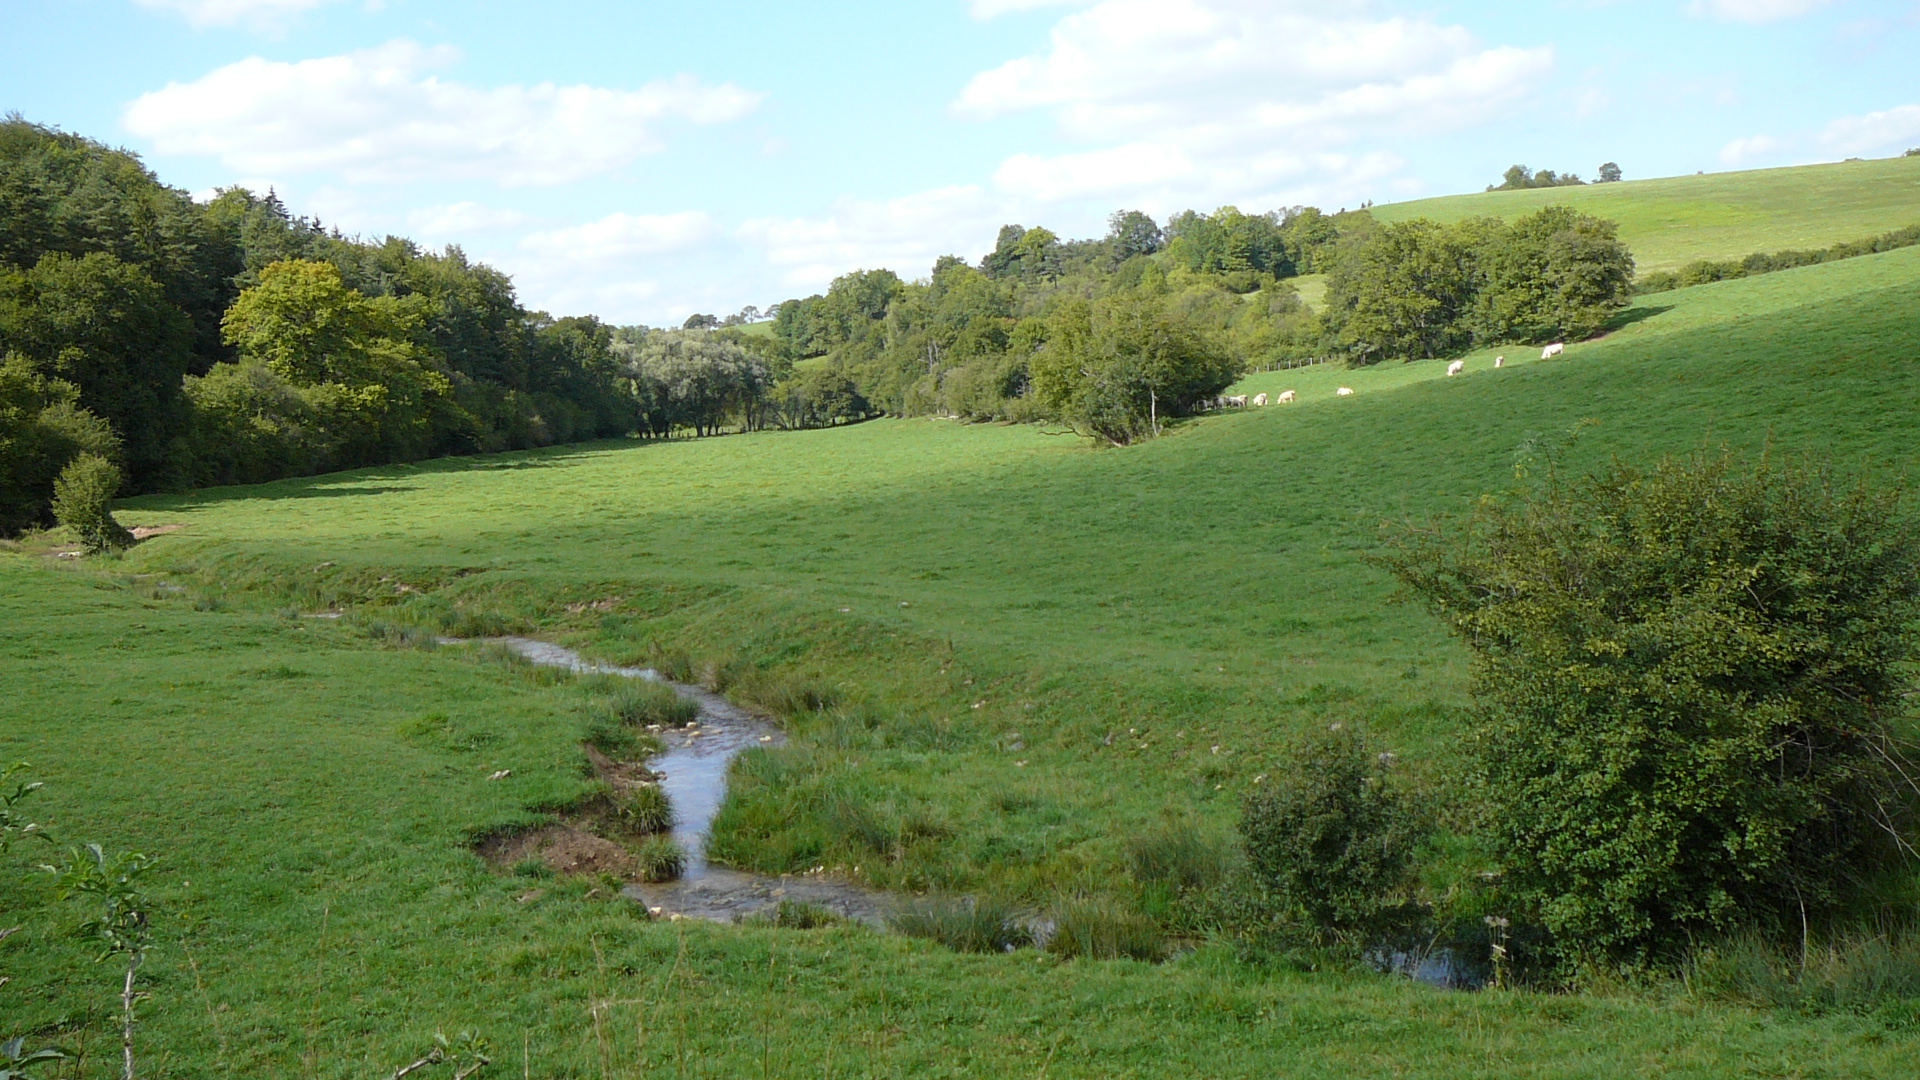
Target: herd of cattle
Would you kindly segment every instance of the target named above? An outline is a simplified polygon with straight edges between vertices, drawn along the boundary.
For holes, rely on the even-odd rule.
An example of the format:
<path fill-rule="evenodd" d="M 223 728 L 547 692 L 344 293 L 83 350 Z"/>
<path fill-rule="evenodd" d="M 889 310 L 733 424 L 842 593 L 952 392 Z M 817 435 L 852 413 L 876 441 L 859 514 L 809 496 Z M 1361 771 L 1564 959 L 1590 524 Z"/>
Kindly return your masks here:
<path fill-rule="evenodd" d="M 1228 408 L 1263 407 L 1269 403 L 1269 396 L 1266 392 L 1250 396 L 1246 395 L 1221 396 L 1202 403 L 1203 407 Z M 1543 347 L 1541 360 L 1551 359 L 1564 353 L 1564 342 L 1555 342 Z M 1446 375 L 1450 377 L 1463 373 L 1466 365 L 1465 360 L 1454 360 L 1447 366 Z M 1296 401 L 1296 391 L 1286 390 L 1272 397 L 1273 402 L 1282 404 Z M 1342 386 L 1336 389 L 1336 397 L 1354 396 L 1355 392 L 1351 387 Z M 1496 369 L 1504 367 L 1505 358 L 1503 354 L 1495 357 L 1493 365 Z"/>

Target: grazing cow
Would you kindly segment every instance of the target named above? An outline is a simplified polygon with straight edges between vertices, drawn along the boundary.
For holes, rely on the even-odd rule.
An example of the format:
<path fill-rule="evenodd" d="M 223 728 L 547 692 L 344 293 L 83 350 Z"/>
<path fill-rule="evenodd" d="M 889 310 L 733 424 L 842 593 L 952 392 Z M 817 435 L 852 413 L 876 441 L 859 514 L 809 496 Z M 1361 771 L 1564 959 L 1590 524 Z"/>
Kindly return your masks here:
<path fill-rule="evenodd" d="M 1248 403 L 1248 399 L 1247 395 L 1236 395 L 1230 396 L 1225 399 L 1226 404 L 1233 407 L 1246 407 Z"/>
<path fill-rule="evenodd" d="M 1496 356 L 1494 364 L 1496 370 L 1504 366 L 1504 355 Z"/>
<path fill-rule="evenodd" d="M 1541 359 L 1544 360 L 1552 358 L 1561 354 L 1564 350 L 1564 343 L 1558 342 L 1546 345 L 1542 352 Z"/>
<path fill-rule="evenodd" d="M 1352 396 L 1355 392 L 1352 388 L 1342 386 L 1338 388 L 1336 392 L 1337 396 Z"/>
<path fill-rule="evenodd" d="M 1280 393 L 1276 399 L 1276 403 L 1290 403 L 1294 401 L 1296 396 L 1295 391 L 1289 390 Z"/>
<path fill-rule="evenodd" d="M 1446 370 L 1446 376 L 1451 377 L 1463 372 L 1465 365 L 1464 360 L 1455 360 L 1449 364 Z"/>
<path fill-rule="evenodd" d="M 1252 398 L 1252 405 L 1258 407 L 1263 407 L 1268 404 L 1269 396 L 1267 393 L 1260 393 Z"/>

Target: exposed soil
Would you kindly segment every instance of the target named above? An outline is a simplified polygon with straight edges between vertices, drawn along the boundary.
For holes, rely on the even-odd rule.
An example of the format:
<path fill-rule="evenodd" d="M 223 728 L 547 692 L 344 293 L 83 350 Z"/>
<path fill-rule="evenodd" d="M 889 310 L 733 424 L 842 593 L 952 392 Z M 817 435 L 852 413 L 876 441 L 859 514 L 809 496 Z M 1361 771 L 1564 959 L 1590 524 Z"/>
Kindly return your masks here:
<path fill-rule="evenodd" d="M 138 542 L 154 536 L 177 532 L 187 527 L 183 524 L 164 524 L 155 526 L 135 526 L 129 530 L 133 538 Z"/>
<path fill-rule="evenodd" d="M 491 837 L 477 846 L 477 852 L 495 866 L 510 867 L 531 858 L 537 859 L 556 873 L 585 875 L 610 874 L 623 878 L 633 878 L 637 869 L 632 854 L 620 844 L 572 824 L 555 824 L 512 835 Z"/>

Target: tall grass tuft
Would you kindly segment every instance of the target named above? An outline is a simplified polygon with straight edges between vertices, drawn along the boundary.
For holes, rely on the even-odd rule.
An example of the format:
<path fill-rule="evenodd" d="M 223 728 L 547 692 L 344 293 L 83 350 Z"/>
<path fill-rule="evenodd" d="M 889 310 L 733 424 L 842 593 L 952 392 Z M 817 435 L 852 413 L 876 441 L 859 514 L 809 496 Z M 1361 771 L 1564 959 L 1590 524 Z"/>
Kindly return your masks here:
<path fill-rule="evenodd" d="M 1211 888 L 1236 868 L 1235 849 L 1225 838 L 1205 834 L 1187 825 L 1167 824 L 1134 837 L 1127 846 L 1128 865 L 1134 879 L 1141 884 L 1166 886 L 1181 891 Z"/>
<path fill-rule="evenodd" d="M 836 912 L 820 904 L 783 898 L 775 908 L 758 913 L 747 920 L 750 924 L 783 929 L 808 930 L 834 927 L 847 924 L 848 920 Z"/>
<path fill-rule="evenodd" d="M 634 852 L 640 877 L 644 882 L 659 883 L 674 880 L 684 872 L 686 860 L 685 852 L 680 845 L 668 836 L 654 834 L 636 848 Z"/>
<path fill-rule="evenodd" d="M 1158 963 L 1166 957 L 1168 948 L 1164 932 L 1158 923 L 1109 899 L 1094 897 L 1074 897 L 1059 904 L 1051 911 L 1055 929 L 1045 944 L 1048 952 L 1064 958 L 1116 959 L 1121 957 Z"/>
<path fill-rule="evenodd" d="M 896 931 L 907 936 L 934 940 L 958 952 L 985 953 L 1008 952 L 1032 942 L 1032 934 L 1012 907 L 1000 901 L 988 899 L 930 897 L 907 902 L 888 916 L 887 923 Z"/>
<path fill-rule="evenodd" d="M 655 834 L 669 832 L 676 820 L 668 797 L 657 784 L 643 784 L 635 787 L 615 799 L 618 818 L 624 826 L 636 832 Z"/>
<path fill-rule="evenodd" d="M 618 722 L 637 727 L 656 725 L 667 727 L 687 726 L 699 718 L 699 707 L 696 702 L 681 696 L 669 686 L 643 679 L 623 679 L 611 687 L 603 705 L 606 716 Z"/>
<path fill-rule="evenodd" d="M 1852 937 L 1810 949 L 1803 958 L 1798 946 L 1783 947 L 1753 935 L 1735 936 L 1694 950 L 1685 968 L 1686 985 L 1695 996 L 1811 1013 L 1842 1012 L 1860 1014 L 1881 1013 L 1904 1018 L 1903 1026 L 1920 1025 L 1920 934 L 1905 932 Z"/>

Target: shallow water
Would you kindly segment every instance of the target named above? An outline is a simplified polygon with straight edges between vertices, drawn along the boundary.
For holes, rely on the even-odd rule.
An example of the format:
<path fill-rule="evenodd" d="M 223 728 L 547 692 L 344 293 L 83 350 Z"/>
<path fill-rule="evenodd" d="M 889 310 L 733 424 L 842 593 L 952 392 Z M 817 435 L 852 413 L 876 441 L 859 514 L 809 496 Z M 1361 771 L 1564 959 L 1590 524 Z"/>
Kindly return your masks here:
<path fill-rule="evenodd" d="M 855 921 L 879 924 L 885 905 L 880 895 L 851 884 L 816 876 L 793 877 L 756 875 L 711 865 L 705 856 L 711 825 L 725 799 L 729 766 L 739 754 L 750 747 L 783 745 L 782 732 L 721 696 L 698 686 L 671 682 L 652 669 L 594 663 L 561 646 L 523 637 L 488 639 L 540 665 L 563 667 L 578 673 L 645 679 L 662 683 L 699 706 L 699 718 L 693 727 L 658 732 L 667 749 L 648 761 L 675 812 L 672 836 L 687 856 L 680 879 L 660 884 L 630 884 L 622 892 L 659 914 L 726 922 L 773 909 L 783 900 L 817 904 Z"/>

